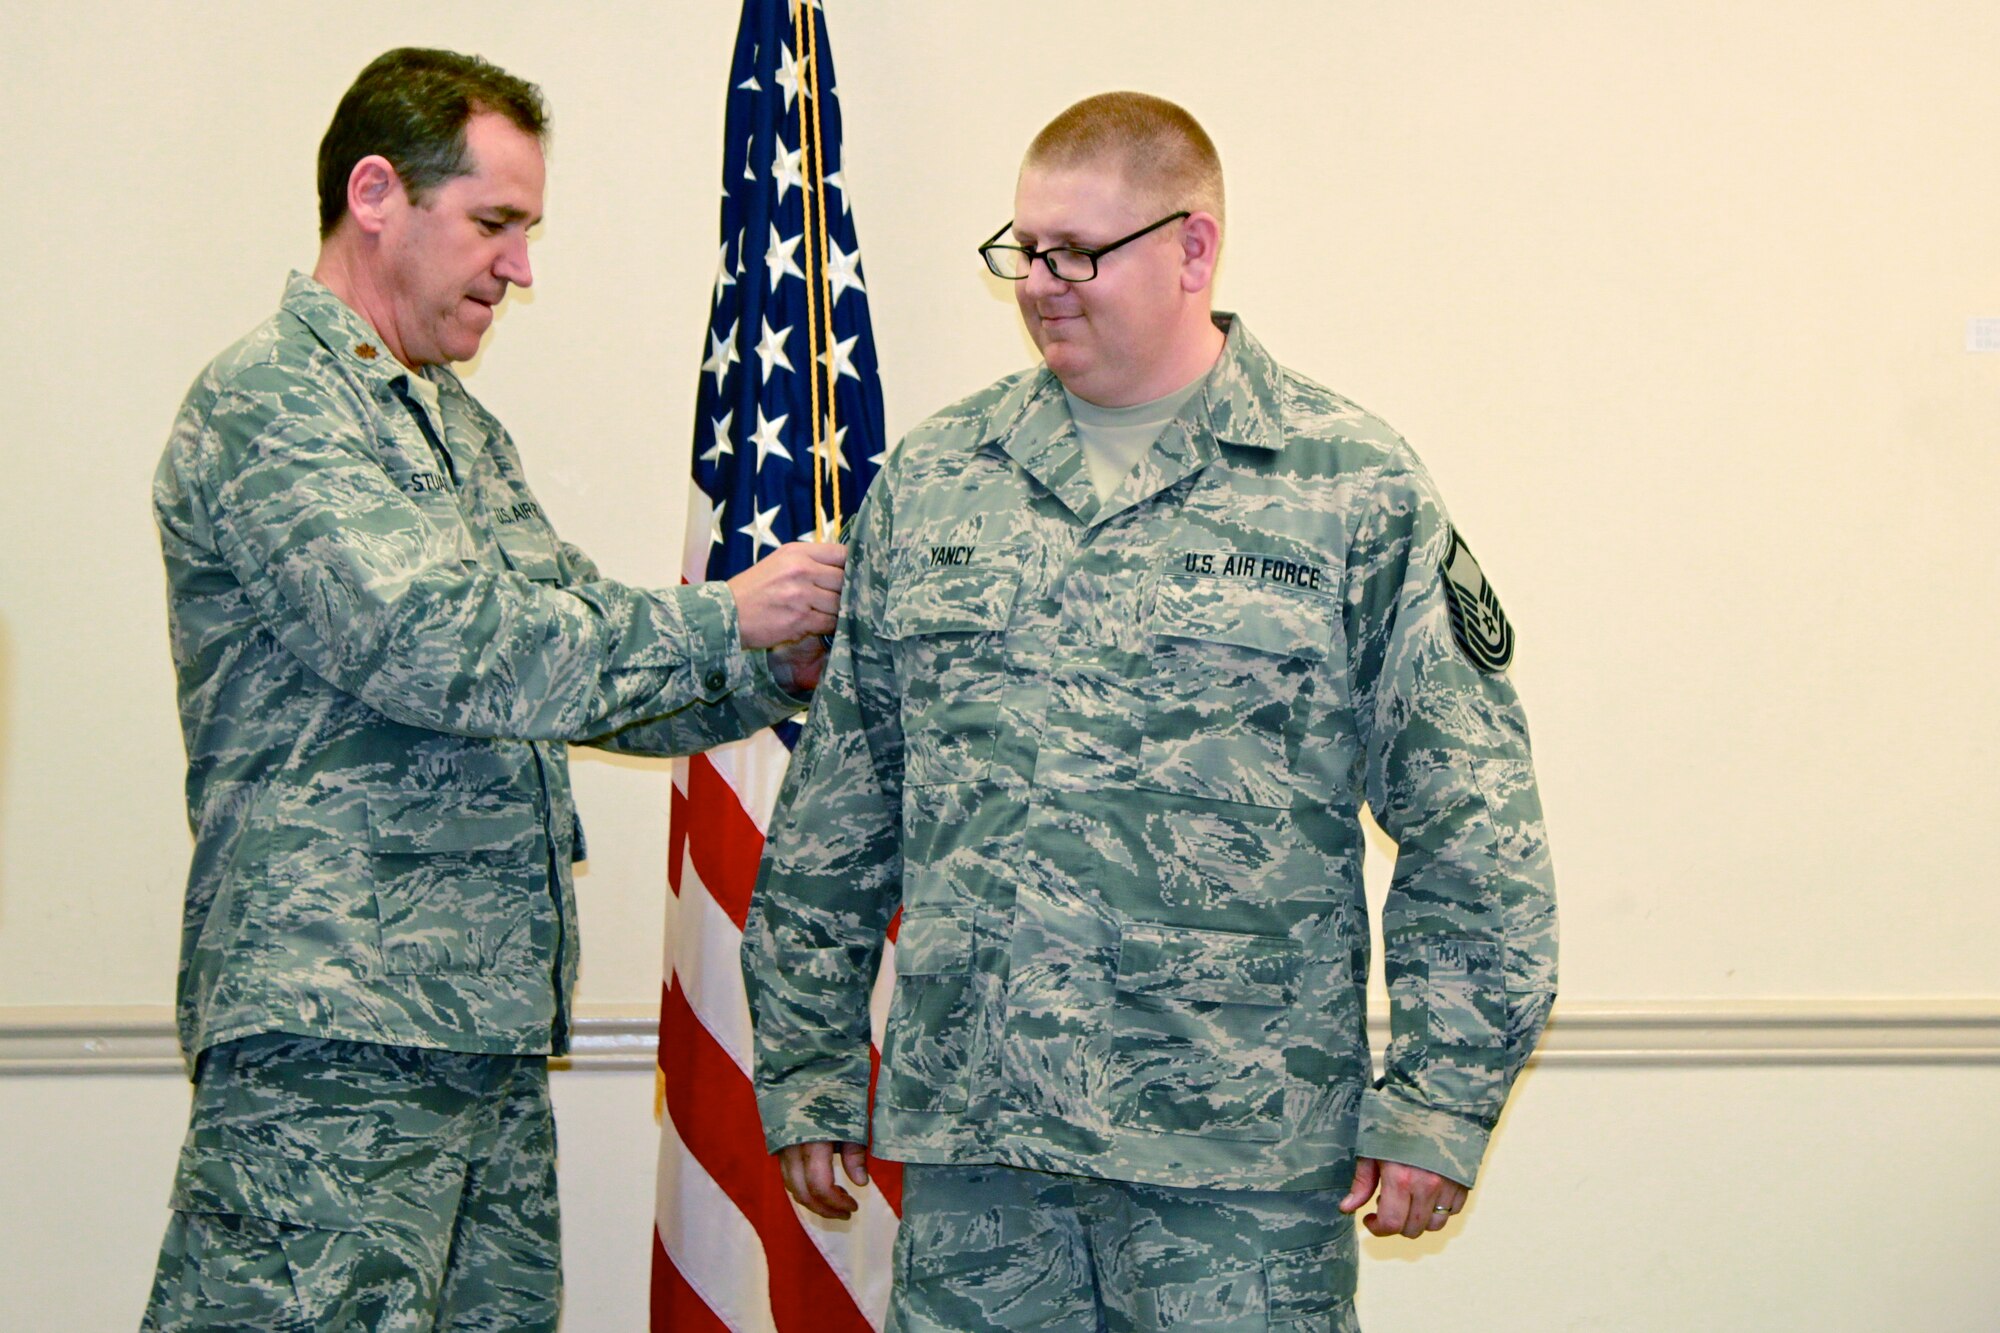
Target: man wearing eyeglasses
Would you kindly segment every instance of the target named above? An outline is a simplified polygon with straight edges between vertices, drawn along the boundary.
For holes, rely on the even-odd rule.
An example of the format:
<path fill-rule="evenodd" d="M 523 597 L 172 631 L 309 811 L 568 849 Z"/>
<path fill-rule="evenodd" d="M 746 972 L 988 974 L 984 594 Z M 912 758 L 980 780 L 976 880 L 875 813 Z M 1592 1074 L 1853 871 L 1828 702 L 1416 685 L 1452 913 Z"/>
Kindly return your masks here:
<path fill-rule="evenodd" d="M 1013 286 L 1044 363 L 947 408 L 906 436 L 863 506 L 837 642 L 773 827 L 744 939 L 761 1117 L 789 1189 L 812 1212 L 842 1218 L 857 1206 L 834 1172 L 865 1184 L 866 1152 L 907 1164 L 890 1325 L 893 1329 L 1356 1329 L 1354 1212 L 1380 1237 L 1440 1231 L 1463 1206 L 1507 1091 L 1538 1037 L 1554 994 L 1556 937 L 1552 881 L 1523 715 L 1506 675 L 1514 632 L 1415 456 L 1391 430 L 1344 399 L 1276 364 L 1238 318 L 1210 308 L 1225 209 L 1214 147 L 1184 110 L 1151 96 L 1113 92 L 1067 109 L 1028 148 L 1011 221 L 980 248 L 990 271 Z M 1392 1038 L 1376 1083 L 1364 1024 L 1370 926 L 1362 885 L 1363 801 L 1401 848 L 1383 919 Z M 897 974 L 870 1123 L 869 983 L 891 928 Z"/>

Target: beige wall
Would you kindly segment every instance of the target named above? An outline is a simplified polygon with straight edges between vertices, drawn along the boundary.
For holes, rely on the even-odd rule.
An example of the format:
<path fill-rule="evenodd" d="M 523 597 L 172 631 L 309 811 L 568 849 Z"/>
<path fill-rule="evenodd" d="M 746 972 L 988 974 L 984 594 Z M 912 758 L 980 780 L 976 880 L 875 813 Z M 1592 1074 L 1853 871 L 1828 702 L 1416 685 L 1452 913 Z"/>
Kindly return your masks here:
<path fill-rule="evenodd" d="M 1028 358 L 1005 292 L 981 277 L 970 247 L 1007 217 L 1017 151 L 1042 120 L 1080 94 L 1129 85 L 1176 97 L 1208 123 L 1229 168 L 1231 233 L 1219 291 L 1281 358 L 1386 416 L 1424 455 L 1515 619 L 1563 890 L 1565 1007 L 1783 1000 L 1809 1025 L 1825 1001 L 1960 1005 L 2000 997 L 1991 869 L 1996 711 L 1982 686 L 1997 649 L 2000 356 L 1964 352 L 1965 319 L 2000 312 L 2000 10 L 1988 3 L 1189 3 L 955 5 L 877 0 L 832 5 L 849 159 L 892 433 Z M 0 299 L 0 1021 L 23 1006 L 159 1006 L 169 1001 L 186 837 L 148 477 L 178 397 L 207 357 L 274 307 L 285 270 L 313 259 L 312 151 L 338 93 L 369 56 L 400 42 L 471 48 L 544 83 L 558 125 L 537 287 L 509 303 L 471 385 L 514 429 L 550 515 L 611 572 L 641 582 L 675 579 L 692 404 L 713 261 L 722 96 L 735 3 L 62 6 L 0 0 L 0 123 L 9 243 Z M 1993 1301 L 1953 1226 L 2000 1222 L 2000 1168 L 1987 1136 L 1996 1066 L 1928 1062 L 1886 1069 L 1577 1065 L 1531 1076 L 1463 1237 L 1421 1262 L 1374 1262 L 1364 1279 L 1381 1328 L 1477 1300 L 1482 1328 L 1887 1328 L 1893 1321 L 1972 1330 Z M 0 1306 L 51 1316 L 66 1292 L 118 1327 L 142 1289 L 185 1094 L 170 1075 L 0 1080 L 15 1176 L 7 1210 L 42 1246 L 0 1247 Z M 657 994 L 667 786 L 664 766 L 586 757 L 576 767 L 595 858 L 583 883 L 586 1002 L 641 1014 Z M 643 1253 L 606 1261 L 647 1216 L 650 1088 L 642 1075 L 562 1075 L 572 1271 L 572 1329 L 636 1328 Z M 1945 1211 L 1919 1228 L 1881 1224 L 1923 1196 L 1905 1174 L 1926 1146 L 1950 1161 Z"/>

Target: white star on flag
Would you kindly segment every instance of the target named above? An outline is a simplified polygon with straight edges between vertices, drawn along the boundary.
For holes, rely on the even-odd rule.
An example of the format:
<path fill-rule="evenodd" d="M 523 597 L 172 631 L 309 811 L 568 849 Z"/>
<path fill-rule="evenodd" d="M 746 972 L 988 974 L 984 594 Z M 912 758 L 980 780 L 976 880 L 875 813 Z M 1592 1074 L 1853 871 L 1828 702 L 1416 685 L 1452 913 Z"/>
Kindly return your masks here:
<path fill-rule="evenodd" d="M 859 380 L 859 374 L 851 360 L 853 350 L 859 340 L 858 335 L 835 341 L 827 352 L 822 354 L 817 360 L 829 367 L 829 378 L 847 377 Z"/>
<path fill-rule="evenodd" d="M 781 414 L 774 419 L 767 418 L 761 407 L 758 408 L 758 427 L 750 437 L 757 447 L 756 468 L 761 469 L 768 458 L 775 454 L 789 461 L 792 457 L 782 442 L 782 430 L 789 418 L 789 414 Z"/>
<path fill-rule="evenodd" d="M 726 241 L 720 249 L 714 300 L 720 303 L 727 287 L 734 285 L 736 278 L 732 275 L 728 255 L 728 245 Z"/>
<path fill-rule="evenodd" d="M 735 345 L 737 326 L 733 324 L 726 338 L 711 331 L 711 355 L 703 364 L 702 370 L 715 376 L 717 393 L 719 393 L 729 366 L 740 361 L 740 356 Z"/>
<path fill-rule="evenodd" d="M 770 243 L 765 255 L 765 263 L 770 272 L 770 290 L 775 293 L 783 276 L 805 277 L 794 257 L 794 253 L 804 239 L 803 232 L 787 240 L 781 238 L 776 225 L 771 225 L 770 230 Z"/>
<path fill-rule="evenodd" d="M 851 214 L 851 207 L 845 191 L 843 175 L 844 168 L 827 174 L 824 178 L 825 183 L 839 193 L 842 209 L 844 215 Z"/>
<path fill-rule="evenodd" d="M 733 454 L 733 442 L 731 436 L 734 412 L 732 408 L 719 419 L 711 418 L 713 433 L 713 445 L 700 456 L 702 462 L 714 462 L 726 455 Z"/>
<path fill-rule="evenodd" d="M 781 543 L 773 531 L 772 522 L 781 511 L 782 506 L 774 506 L 767 510 L 757 511 L 752 522 L 736 530 L 752 539 L 754 553 L 766 545 L 776 549 Z"/>
<path fill-rule="evenodd" d="M 762 338 L 754 351 L 761 363 L 760 383 L 768 383 L 773 367 L 780 367 L 788 371 L 794 368 L 785 349 L 785 342 L 792 332 L 791 325 L 775 332 L 770 326 L 768 320 L 762 320 Z"/>
<path fill-rule="evenodd" d="M 836 241 L 829 237 L 827 278 L 831 286 L 833 301 L 836 305 L 849 288 L 866 293 L 866 289 L 859 272 L 860 254 L 858 244 L 854 252 L 844 252 Z"/>
<path fill-rule="evenodd" d="M 790 188 L 797 187 L 804 193 L 809 193 L 802 171 L 803 148 L 787 151 L 781 139 L 776 146 L 771 169 L 778 202 L 783 202 Z"/>
<path fill-rule="evenodd" d="M 825 429 L 823 433 L 823 448 L 831 451 L 837 462 L 839 468 L 851 470 L 849 462 L 844 453 L 844 441 L 847 430 L 846 425 L 835 427 L 833 420 L 829 417 L 825 422 Z"/>
<path fill-rule="evenodd" d="M 710 546 L 719 545 L 725 540 L 723 517 L 727 504 L 726 499 L 715 503 L 710 512 Z"/>
<path fill-rule="evenodd" d="M 783 89 L 785 108 L 789 112 L 798 93 L 803 74 L 803 62 L 795 57 L 789 46 L 781 46 L 779 62 L 775 78 L 778 85 Z"/>

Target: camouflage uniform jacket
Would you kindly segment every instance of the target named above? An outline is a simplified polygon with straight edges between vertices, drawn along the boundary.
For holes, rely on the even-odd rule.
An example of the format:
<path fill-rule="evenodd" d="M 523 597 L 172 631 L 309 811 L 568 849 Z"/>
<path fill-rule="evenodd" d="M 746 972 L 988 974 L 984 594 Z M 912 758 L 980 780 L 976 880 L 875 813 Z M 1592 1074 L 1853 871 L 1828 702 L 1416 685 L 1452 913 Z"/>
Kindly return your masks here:
<path fill-rule="evenodd" d="M 1437 494 L 1406 444 L 1356 406 L 1277 365 L 1238 321 L 1222 316 L 1227 346 L 1204 384 L 1108 503 L 1097 499 L 1059 383 L 1045 367 L 1006 379 L 927 420 L 905 438 L 867 497 L 852 546 L 839 637 L 783 792 L 746 931 L 745 968 L 755 1026 L 755 1078 L 768 1144 L 866 1139 L 871 979 L 891 915 L 902 909 L 873 1125 L 875 1152 L 902 1161 L 1006 1164 L 1183 1187 L 1320 1188 L 1345 1184 L 1355 1151 L 1473 1181 L 1490 1129 L 1553 1001 L 1556 939 L 1552 883 L 1524 718 L 1495 653 L 1482 671 L 1454 638 L 1443 571 L 1458 545 Z M 1383 923 L 1393 1031 L 1385 1080 L 1372 1087 L 1364 1018 L 1370 935 L 1362 881 L 1363 799 L 1401 847 Z"/>
<path fill-rule="evenodd" d="M 294 273 L 278 313 L 211 363 L 188 393 L 155 476 L 154 503 L 168 577 L 170 634 L 188 765 L 186 795 L 195 845 L 185 904 L 178 990 L 179 1039 L 189 1059 L 210 1045 L 263 1031 L 498 1054 L 564 1050 L 578 950 L 570 861 L 581 858 L 564 742 L 653 753 L 685 752 L 739 736 L 799 708 L 741 648 L 734 599 L 719 584 L 652 593 L 601 579 L 586 556 L 557 538 L 526 485 L 513 442 L 447 369 L 428 370 L 442 412 L 434 414 L 367 324 L 319 283 Z"/>

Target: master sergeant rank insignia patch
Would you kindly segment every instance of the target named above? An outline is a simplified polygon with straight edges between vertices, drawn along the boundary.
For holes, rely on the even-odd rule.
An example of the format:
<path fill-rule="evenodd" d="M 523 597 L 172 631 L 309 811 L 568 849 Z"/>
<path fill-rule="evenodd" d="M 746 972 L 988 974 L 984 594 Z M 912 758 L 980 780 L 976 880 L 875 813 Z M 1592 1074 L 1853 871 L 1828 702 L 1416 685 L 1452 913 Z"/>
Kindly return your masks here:
<path fill-rule="evenodd" d="M 1445 592 L 1454 639 L 1469 660 L 1484 673 L 1504 672 L 1513 657 L 1514 633 L 1495 594 L 1466 543 L 1454 528 L 1450 551 L 1439 572 Z"/>

